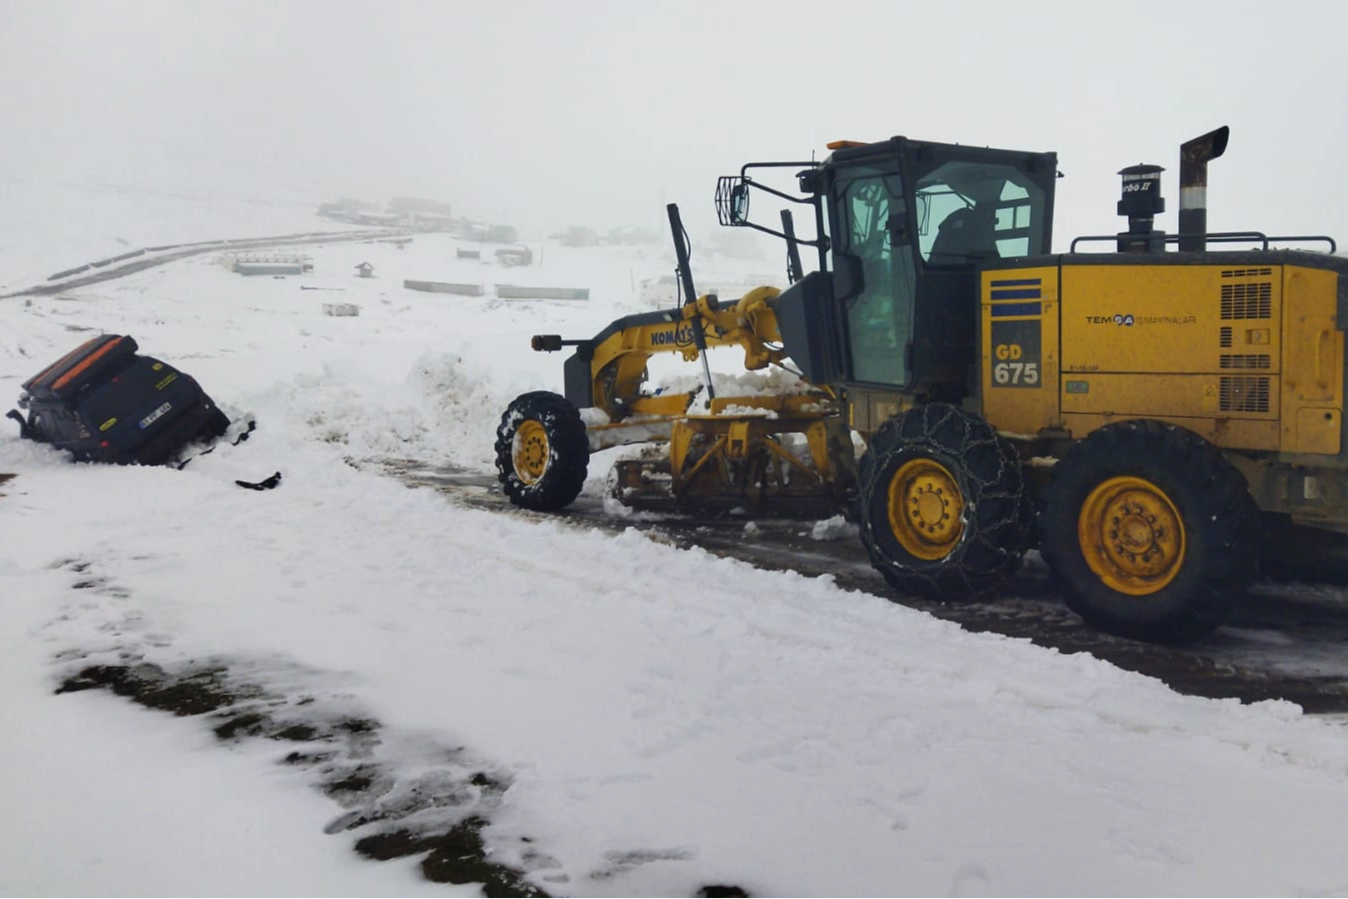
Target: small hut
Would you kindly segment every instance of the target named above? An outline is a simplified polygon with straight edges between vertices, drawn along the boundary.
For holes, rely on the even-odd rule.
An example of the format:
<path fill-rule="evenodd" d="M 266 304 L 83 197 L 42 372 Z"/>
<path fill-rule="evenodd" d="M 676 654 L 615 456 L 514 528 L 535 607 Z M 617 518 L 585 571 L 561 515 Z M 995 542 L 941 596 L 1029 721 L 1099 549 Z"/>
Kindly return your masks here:
<path fill-rule="evenodd" d="M 360 278 L 371 278 L 374 270 L 373 266 L 367 262 L 363 262 L 356 267 Z"/>

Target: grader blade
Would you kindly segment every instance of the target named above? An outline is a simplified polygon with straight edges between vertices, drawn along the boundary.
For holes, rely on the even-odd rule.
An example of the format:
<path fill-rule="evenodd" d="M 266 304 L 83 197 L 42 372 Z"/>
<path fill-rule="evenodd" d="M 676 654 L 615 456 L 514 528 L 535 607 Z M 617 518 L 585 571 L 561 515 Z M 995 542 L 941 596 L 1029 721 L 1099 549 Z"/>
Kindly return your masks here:
<path fill-rule="evenodd" d="M 830 517 L 843 509 L 852 468 L 851 440 L 836 417 L 813 415 L 793 417 L 695 415 L 673 423 L 668 455 L 625 460 L 616 464 L 613 495 L 630 508 L 711 517 L 733 516 L 814 519 Z M 840 471 L 850 475 L 839 479 Z"/>

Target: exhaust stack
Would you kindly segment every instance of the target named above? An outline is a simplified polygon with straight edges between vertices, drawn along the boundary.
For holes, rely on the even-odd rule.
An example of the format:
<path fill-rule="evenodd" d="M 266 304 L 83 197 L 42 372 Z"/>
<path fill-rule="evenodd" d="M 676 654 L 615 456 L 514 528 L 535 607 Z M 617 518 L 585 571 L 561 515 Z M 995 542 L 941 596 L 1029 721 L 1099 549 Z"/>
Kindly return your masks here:
<path fill-rule="evenodd" d="M 1178 223 L 1180 251 L 1202 252 L 1206 247 L 1206 210 L 1207 162 L 1223 155 L 1229 139 L 1229 126 L 1224 126 L 1181 144 L 1179 177 L 1180 181 L 1180 203 Z"/>

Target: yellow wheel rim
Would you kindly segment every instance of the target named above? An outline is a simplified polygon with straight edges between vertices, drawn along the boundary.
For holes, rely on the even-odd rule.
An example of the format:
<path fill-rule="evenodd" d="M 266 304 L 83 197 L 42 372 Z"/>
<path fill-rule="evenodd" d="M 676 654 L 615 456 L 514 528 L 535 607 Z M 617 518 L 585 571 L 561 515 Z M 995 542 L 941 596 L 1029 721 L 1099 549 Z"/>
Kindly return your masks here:
<path fill-rule="evenodd" d="M 513 464 L 516 474 L 523 483 L 530 485 L 538 482 L 544 475 L 548 467 L 550 456 L 548 436 L 543 426 L 536 420 L 526 420 L 520 424 L 513 438 L 512 446 Z"/>
<path fill-rule="evenodd" d="M 888 490 L 888 508 L 889 522 L 894 536 L 906 552 L 919 559 L 930 561 L 943 559 L 956 547 L 962 534 L 964 502 L 958 484 L 949 470 L 931 459 L 912 459 L 900 466 L 891 479 Z"/>
<path fill-rule="evenodd" d="M 1134 477 L 1115 477 L 1102 482 L 1088 496 L 1079 514 L 1078 533 L 1081 548 L 1088 566 L 1111 589 L 1134 596 L 1153 595 L 1172 583 L 1182 569 L 1185 551 L 1185 533 L 1181 517 L 1175 505 L 1165 492 L 1149 481 Z"/>

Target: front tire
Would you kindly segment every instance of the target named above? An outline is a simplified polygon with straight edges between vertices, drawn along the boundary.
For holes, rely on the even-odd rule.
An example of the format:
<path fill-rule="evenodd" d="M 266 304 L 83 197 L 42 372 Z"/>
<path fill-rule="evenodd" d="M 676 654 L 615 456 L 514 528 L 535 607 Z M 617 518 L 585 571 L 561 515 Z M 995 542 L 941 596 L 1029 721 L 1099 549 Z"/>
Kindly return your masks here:
<path fill-rule="evenodd" d="M 1064 593 L 1067 605 L 1098 630 L 1147 642 L 1178 643 L 1199 639 L 1223 624 L 1256 575 L 1259 512 L 1242 475 L 1218 449 L 1194 433 L 1172 425 L 1146 420 L 1116 423 L 1090 433 L 1057 464 L 1045 493 L 1041 529 L 1041 552 Z"/>
<path fill-rule="evenodd" d="M 553 511 L 567 507 L 579 494 L 586 479 L 589 457 L 589 446 L 585 426 L 576 408 L 566 398 L 552 392 L 538 391 L 520 395 L 507 408 L 498 427 L 495 446 L 498 475 L 504 493 L 513 505 L 536 511 Z"/>
<path fill-rule="evenodd" d="M 1015 448 L 983 420 L 946 403 L 933 403 L 888 419 L 874 434 L 858 468 L 862 537 L 875 568 L 898 590 L 935 600 L 966 600 L 992 592 L 1017 570 L 1032 533 L 1033 508 L 1025 489 L 1021 462 Z"/>

